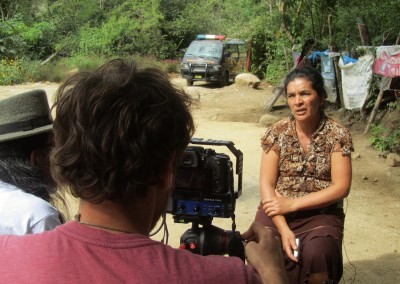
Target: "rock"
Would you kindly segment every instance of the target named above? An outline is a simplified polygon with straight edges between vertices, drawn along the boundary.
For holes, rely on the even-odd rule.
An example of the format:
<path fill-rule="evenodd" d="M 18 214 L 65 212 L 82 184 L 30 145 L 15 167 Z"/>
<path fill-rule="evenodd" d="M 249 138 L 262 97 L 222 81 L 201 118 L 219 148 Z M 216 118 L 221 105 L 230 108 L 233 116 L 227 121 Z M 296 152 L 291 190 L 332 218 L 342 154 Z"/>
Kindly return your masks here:
<path fill-rule="evenodd" d="M 237 75 L 235 78 L 235 84 L 237 84 L 243 86 L 248 86 L 253 88 L 256 89 L 258 88 L 261 82 L 259 78 L 256 76 L 250 73 L 244 73 Z"/>
<path fill-rule="evenodd" d="M 267 127 L 280 120 L 280 118 L 276 116 L 270 114 L 266 114 L 262 116 L 259 121 L 259 126 L 266 127 Z"/>
<path fill-rule="evenodd" d="M 361 157 L 360 153 L 354 153 L 352 156 L 352 158 L 353 160 L 361 158 Z"/>
<path fill-rule="evenodd" d="M 391 167 L 395 167 L 400 166 L 400 156 L 397 154 L 393 153 L 389 153 L 386 158 L 386 164 Z"/>
<path fill-rule="evenodd" d="M 366 176 L 362 176 L 363 181 L 364 180 L 367 180 L 369 178 Z"/>
<path fill-rule="evenodd" d="M 74 75 L 79 72 L 79 69 L 77 68 L 74 69 L 70 70 L 67 72 L 68 77 L 69 76 L 70 76 Z"/>

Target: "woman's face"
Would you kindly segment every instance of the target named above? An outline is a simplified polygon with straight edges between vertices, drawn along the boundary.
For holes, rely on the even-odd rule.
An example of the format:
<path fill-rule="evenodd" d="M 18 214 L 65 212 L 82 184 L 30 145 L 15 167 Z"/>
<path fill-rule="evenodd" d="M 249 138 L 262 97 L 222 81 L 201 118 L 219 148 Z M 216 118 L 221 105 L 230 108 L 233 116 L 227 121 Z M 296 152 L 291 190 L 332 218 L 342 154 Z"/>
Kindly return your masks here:
<path fill-rule="evenodd" d="M 320 117 L 321 109 L 323 102 L 321 98 L 313 88 L 311 82 L 304 78 L 296 78 L 287 85 L 287 101 L 290 109 L 296 120 L 300 122 L 305 122 L 309 121 L 312 122 L 319 121 Z"/>

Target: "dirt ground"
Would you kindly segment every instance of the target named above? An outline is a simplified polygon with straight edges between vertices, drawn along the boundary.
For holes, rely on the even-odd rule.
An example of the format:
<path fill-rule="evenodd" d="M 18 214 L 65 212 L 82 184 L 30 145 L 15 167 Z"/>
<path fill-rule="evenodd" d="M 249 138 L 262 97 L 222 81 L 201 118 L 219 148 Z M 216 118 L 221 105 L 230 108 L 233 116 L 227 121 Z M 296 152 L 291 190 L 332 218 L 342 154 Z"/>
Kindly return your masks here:
<path fill-rule="evenodd" d="M 391 167 L 385 164 L 385 158 L 377 152 L 371 149 L 368 142 L 368 136 L 362 135 L 364 127 L 352 125 L 351 129 L 355 150 L 353 157 L 353 181 L 350 195 L 345 202 L 346 217 L 343 249 L 344 267 L 344 277 L 340 283 L 400 283 L 400 223 L 399 219 L 400 207 L 400 167 Z M 194 97 L 199 99 L 199 104 L 192 109 L 197 127 L 195 137 L 200 138 L 232 141 L 237 149 L 242 150 L 244 159 L 243 180 L 243 194 L 237 199 L 236 218 L 237 229 L 241 232 L 245 231 L 253 219 L 259 200 L 259 188 L 258 183 L 261 148 L 260 140 L 265 128 L 265 123 L 260 123 L 260 118 L 266 114 L 263 107 L 266 102 L 270 100 L 273 87 L 263 82 L 258 90 L 233 84 L 219 89 L 215 85 L 196 82 L 193 87 L 186 87 L 182 79 L 174 78 L 174 82 L 182 87 Z M 50 83 L 37 83 L 35 84 L 0 87 L 0 98 L 37 88 L 45 89 L 50 101 L 58 85 Z M 191 224 L 177 224 L 173 222 L 171 215 L 166 215 L 169 233 L 169 245 L 178 248 L 180 236 L 189 228 Z M 279 99 L 272 112 L 268 113 L 268 121 L 275 120 L 288 115 L 289 111 L 283 100 Z M 216 218 L 212 224 L 230 231 L 232 223 L 230 219 Z M 351 124 L 338 110 L 328 110 L 327 114 L 340 121 L 345 125 Z M 70 211 L 72 217 L 76 212 L 77 201 L 70 199 Z M 215 151 L 230 154 L 229 150 L 224 147 L 217 147 Z M 161 240 L 163 234 L 159 233 L 152 238 Z"/>

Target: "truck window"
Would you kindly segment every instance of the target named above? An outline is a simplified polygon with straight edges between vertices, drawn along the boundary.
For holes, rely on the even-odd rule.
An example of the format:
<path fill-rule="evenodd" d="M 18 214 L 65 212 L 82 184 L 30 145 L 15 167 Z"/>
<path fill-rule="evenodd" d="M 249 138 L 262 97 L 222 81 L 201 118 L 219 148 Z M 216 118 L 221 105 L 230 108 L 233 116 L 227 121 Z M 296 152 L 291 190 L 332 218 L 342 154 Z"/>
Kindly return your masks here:
<path fill-rule="evenodd" d="M 186 55 L 189 56 L 210 57 L 214 57 L 219 58 L 221 57 L 222 49 L 222 45 L 217 43 L 203 42 L 192 42 L 187 51 L 186 50 Z"/>

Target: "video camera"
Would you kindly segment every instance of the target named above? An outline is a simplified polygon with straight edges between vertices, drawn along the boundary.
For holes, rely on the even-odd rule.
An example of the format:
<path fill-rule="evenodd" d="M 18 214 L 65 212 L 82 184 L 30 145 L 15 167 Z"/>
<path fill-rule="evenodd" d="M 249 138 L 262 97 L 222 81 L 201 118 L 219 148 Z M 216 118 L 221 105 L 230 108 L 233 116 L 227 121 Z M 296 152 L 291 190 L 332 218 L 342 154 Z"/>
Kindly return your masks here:
<path fill-rule="evenodd" d="M 238 177 L 237 190 L 234 189 L 234 179 L 233 164 L 228 154 L 216 153 L 214 149 L 197 146 L 187 146 L 176 172 L 175 188 L 169 201 L 168 212 L 172 214 L 175 223 L 187 223 L 192 222 L 192 228 L 187 230 L 180 238 L 180 249 L 185 249 L 197 254 L 203 255 L 216 254 L 220 255 L 239 256 L 244 262 L 244 250 L 240 235 L 236 230 L 235 217 L 235 210 L 236 200 L 242 193 L 243 153 L 234 147 L 234 143 L 229 141 L 194 138 L 190 141 L 192 145 L 226 146 L 236 157 L 236 173 Z M 211 224 L 214 217 L 232 219 L 232 230 L 224 230 Z"/>

